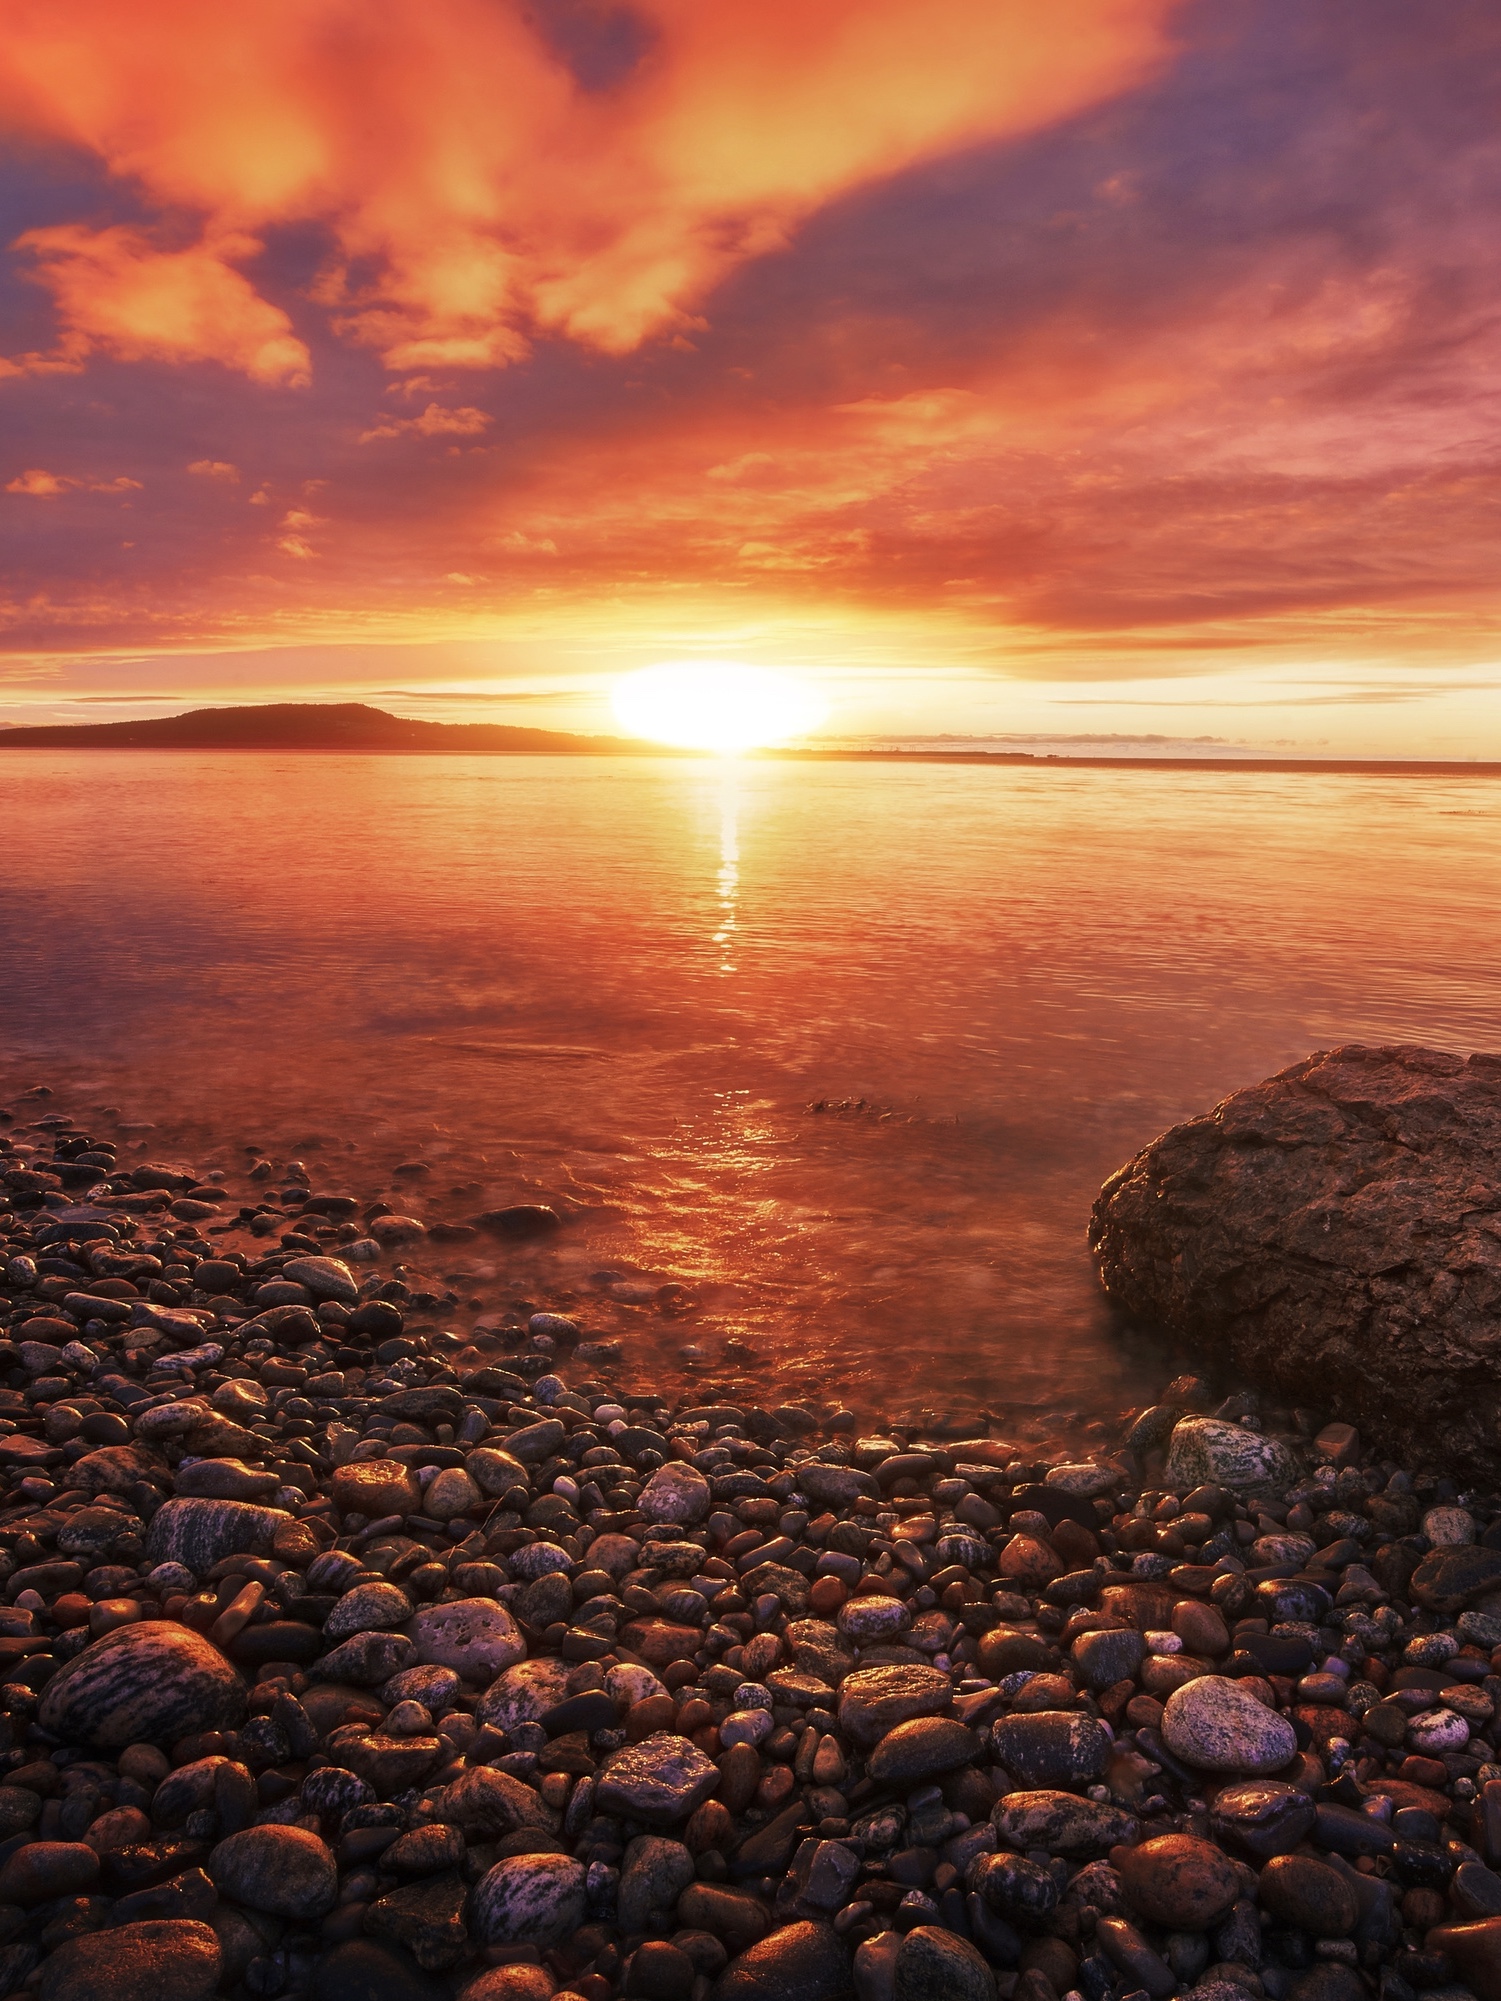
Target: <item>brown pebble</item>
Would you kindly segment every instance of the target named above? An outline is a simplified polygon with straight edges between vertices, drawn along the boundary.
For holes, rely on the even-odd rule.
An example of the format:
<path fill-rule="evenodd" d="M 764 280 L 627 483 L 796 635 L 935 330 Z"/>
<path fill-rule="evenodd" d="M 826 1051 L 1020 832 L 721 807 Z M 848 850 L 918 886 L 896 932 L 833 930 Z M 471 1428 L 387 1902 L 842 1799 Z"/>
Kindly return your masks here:
<path fill-rule="evenodd" d="M 1172 1629 L 1183 1641 L 1186 1650 L 1196 1656 L 1217 1657 L 1230 1650 L 1230 1637 L 1223 1617 L 1216 1607 L 1191 1599 L 1184 1599 L 1175 1604 L 1172 1619 Z"/>
<path fill-rule="evenodd" d="M 1240 1892 L 1240 1876 L 1234 1864 L 1221 1850 L 1208 1841 L 1184 1834 L 1171 1834 L 1152 1839 L 1137 1847 L 1113 1849 L 1110 1859 L 1119 1872 L 1127 1895 L 1136 1911 L 1153 1922 L 1184 1930 L 1205 1930 L 1228 1911 Z"/>

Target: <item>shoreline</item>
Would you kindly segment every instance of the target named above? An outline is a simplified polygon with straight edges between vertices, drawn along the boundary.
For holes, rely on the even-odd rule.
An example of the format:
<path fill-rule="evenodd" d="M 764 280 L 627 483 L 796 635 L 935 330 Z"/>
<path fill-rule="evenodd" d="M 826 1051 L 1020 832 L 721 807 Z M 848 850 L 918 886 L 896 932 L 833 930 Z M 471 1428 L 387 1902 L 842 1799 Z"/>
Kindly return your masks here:
<path fill-rule="evenodd" d="M 74 2001 L 154 1952 L 186 1995 L 466 1997 L 466 2001 L 683 2001 L 946 1995 L 993 2001 L 1198 1994 L 1205 2001 L 1406 2001 L 1419 1990 L 1492 2001 L 1501 1945 L 1501 1791 L 1494 1718 L 1501 1677 L 1501 1505 L 1362 1455 L 1353 1433 L 1178 1379 L 1113 1452 L 1058 1465 L 1003 1442 L 856 1432 L 849 1413 L 673 1402 L 590 1375 L 565 1317 L 538 1309 L 520 1352 L 495 1365 L 454 1337 L 412 1329 L 402 1283 L 371 1274 L 330 1218 L 252 1258 L 212 1243 L 215 1189 L 142 1162 L 113 1174 L 107 1146 L 60 1114 L 39 1113 L 25 1165 L 6 1129 L 0 1454 L 11 1492 L 0 1516 L 0 1979 Z"/>

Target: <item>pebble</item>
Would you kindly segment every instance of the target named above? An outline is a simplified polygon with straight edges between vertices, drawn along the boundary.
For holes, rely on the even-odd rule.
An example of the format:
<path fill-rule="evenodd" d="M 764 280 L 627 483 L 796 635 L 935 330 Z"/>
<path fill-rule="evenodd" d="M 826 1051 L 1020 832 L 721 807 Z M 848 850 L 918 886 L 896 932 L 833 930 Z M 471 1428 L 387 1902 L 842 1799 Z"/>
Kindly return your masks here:
<path fill-rule="evenodd" d="M 977 1748 L 976 1734 L 952 1717 L 923 1716 L 897 1725 L 882 1737 L 870 1753 L 867 1766 L 869 1777 L 882 1784 L 908 1787 L 938 1777 L 973 1762 Z"/>
<path fill-rule="evenodd" d="M 854 1994 L 849 1953 L 834 1931 L 823 1923 L 800 1921 L 785 1926 L 747 1948 L 725 1970 L 714 1989 L 714 2001 L 845 2001 Z"/>
<path fill-rule="evenodd" d="M 105 1995 L 112 2001 L 207 2001 L 218 1985 L 223 1957 L 219 1939 L 210 1925 L 189 1918 L 128 1923 L 67 1940 L 45 1961 L 39 1985 L 40 2001 L 98 2001 Z"/>
<path fill-rule="evenodd" d="M 894 2001 L 995 2001 L 996 1985 L 991 1967 L 974 1945 L 951 1930 L 919 1925 L 908 1932 L 896 1954 L 894 1966 Z"/>
<path fill-rule="evenodd" d="M 695 1524 L 705 1519 L 710 1509 L 710 1488 L 707 1479 L 695 1468 L 680 1461 L 675 1461 L 656 1469 L 642 1488 L 637 1504 L 641 1516 L 648 1522 L 682 1525 Z"/>
<path fill-rule="evenodd" d="M 1010 1715 L 997 1721 L 991 1734 L 996 1758 L 1023 1789 L 1064 1788 L 1097 1780 L 1103 1772 L 1111 1752 L 1111 1734 L 1101 1722 L 1081 1712 L 1071 1710 Z"/>
<path fill-rule="evenodd" d="M 559 1944 L 584 1922 L 587 1906 L 584 1867 L 571 1857 L 551 1854 L 528 1854 L 507 1858 L 493 1865 L 474 1887 L 469 1896 L 469 1923 L 473 1936 L 484 1945 L 504 1945 L 523 1941 L 541 1948 Z"/>
<path fill-rule="evenodd" d="M 215 1845 L 205 1867 L 220 1892 L 251 1910 L 286 1919 L 309 1919 L 323 1916 L 334 1904 L 338 1891 L 338 1875 L 334 1855 L 316 1833 L 286 1824 L 245 1828 Z"/>
<path fill-rule="evenodd" d="M 1268 1861 L 1261 1873 L 1257 1896 L 1265 1909 L 1283 1922 L 1319 1938 L 1345 1937 L 1354 1929 L 1359 1911 L 1355 1891 L 1339 1871 L 1309 1855 L 1281 1854 Z"/>
<path fill-rule="evenodd" d="M 1118 1871 L 1128 1899 L 1142 1916 L 1173 1929 L 1203 1931 L 1222 1918 L 1235 1902 L 1240 1890 L 1240 1874 L 1233 1862 L 1213 1843 L 1184 1834 L 1168 1834 L 1112 1851 L 1111 1860 Z"/>
<path fill-rule="evenodd" d="M 1171 1434 L 1165 1478 L 1187 1490 L 1206 1484 L 1248 1493 L 1291 1484 L 1297 1471 L 1290 1452 L 1278 1440 L 1236 1424 L 1203 1417 L 1186 1417 L 1175 1425 Z"/>
<path fill-rule="evenodd" d="M 692 1743 L 680 1736 L 659 1732 L 614 1753 L 603 1765 L 597 1784 L 596 1800 L 603 1811 L 615 1810 L 652 1824 L 666 1825 L 684 1820 L 715 1790 L 721 1778 L 717 1767 Z"/>
<path fill-rule="evenodd" d="M 938 1715 L 951 1709 L 954 1687 L 949 1676 L 932 1667 L 914 1664 L 880 1666 L 853 1671 L 844 1678 L 839 1691 L 838 1722 L 854 1743 L 866 1748 L 897 1725 L 919 1717 Z"/>
<path fill-rule="evenodd" d="M 1277 1711 L 1266 1706 L 1234 1679 L 1206 1674 L 1171 1692 L 1164 1707 L 1162 1739 L 1173 1754 L 1199 1770 L 1235 1774 L 1254 1774 L 1277 1771 L 1291 1760 L 1298 1746 L 1292 1723 Z"/>
<path fill-rule="evenodd" d="M 110 1750 L 141 1742 L 169 1743 L 200 1732 L 236 1727 L 245 1717 L 247 1693 L 243 1680 L 221 1653 L 201 1636 L 177 1624 L 157 1619 L 119 1627 L 86 1646 L 48 1682 L 37 1715 L 43 1728 L 59 1738 Z"/>
<path fill-rule="evenodd" d="M 290 1525 L 292 1518 L 287 1512 L 229 1498 L 173 1498 L 154 1514 L 146 1537 L 145 1554 L 150 1563 L 179 1562 L 202 1578 L 223 1557 L 241 1554 L 269 1556 L 277 1530 Z"/>
<path fill-rule="evenodd" d="M 451 1669 L 465 1680 L 491 1683 L 505 1670 L 525 1657 L 526 1641 L 507 1609 L 489 1598 L 467 1598 L 422 1608 L 411 1617 L 407 1630 L 422 1665 Z"/>

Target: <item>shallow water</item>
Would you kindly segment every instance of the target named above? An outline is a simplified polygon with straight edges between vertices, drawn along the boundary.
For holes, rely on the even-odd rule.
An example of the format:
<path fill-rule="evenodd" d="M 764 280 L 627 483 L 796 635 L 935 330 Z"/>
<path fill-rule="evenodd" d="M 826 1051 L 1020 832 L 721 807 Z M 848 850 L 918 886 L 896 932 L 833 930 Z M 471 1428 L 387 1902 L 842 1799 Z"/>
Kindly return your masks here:
<path fill-rule="evenodd" d="M 1083 1231 L 1101 1179 L 1165 1126 L 1317 1048 L 1343 1041 L 1416 1040 L 1459 1050 L 1501 1046 L 1500 789 L 1491 781 L 761 762 L 10 752 L 0 764 L 0 1089 L 24 1120 L 16 1093 L 40 1080 L 97 1132 L 152 1121 L 124 1145 L 238 1171 L 249 1143 L 305 1161 L 315 1187 L 384 1197 L 431 1222 L 516 1200 L 552 1200 L 571 1220 L 545 1249 L 431 1244 L 407 1263 L 462 1295 L 446 1325 L 489 1324 L 519 1300 L 574 1304 L 592 1337 L 621 1341 L 625 1381 L 664 1383 L 679 1370 L 728 1391 L 804 1395 L 967 1422 L 989 1410 L 1008 1436 L 1076 1440 L 1160 1387 L 1166 1358 L 1117 1331 L 1094 1286 Z M 697 1309 L 678 1319 L 609 1298 L 594 1273 L 687 1284 Z M 393 1184 L 390 1168 L 417 1158 L 431 1173 Z"/>

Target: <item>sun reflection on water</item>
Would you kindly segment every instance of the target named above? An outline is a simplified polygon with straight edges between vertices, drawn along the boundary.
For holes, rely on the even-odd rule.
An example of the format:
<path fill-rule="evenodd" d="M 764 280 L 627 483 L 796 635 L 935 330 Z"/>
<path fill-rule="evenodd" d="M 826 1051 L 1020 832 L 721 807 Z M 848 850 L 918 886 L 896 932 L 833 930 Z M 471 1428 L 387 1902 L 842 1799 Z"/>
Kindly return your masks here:
<path fill-rule="evenodd" d="M 713 943 L 720 949 L 719 972 L 730 975 L 738 969 L 734 954 L 738 921 L 738 903 L 740 880 L 740 855 L 738 837 L 738 798 L 734 771 L 727 768 L 722 779 L 720 834 L 720 864 L 716 886 L 719 928 L 713 933 Z"/>

